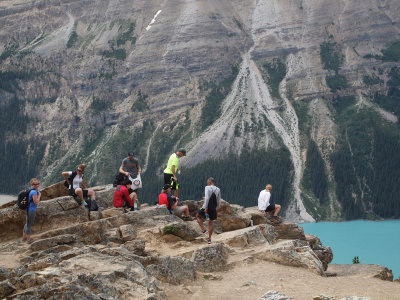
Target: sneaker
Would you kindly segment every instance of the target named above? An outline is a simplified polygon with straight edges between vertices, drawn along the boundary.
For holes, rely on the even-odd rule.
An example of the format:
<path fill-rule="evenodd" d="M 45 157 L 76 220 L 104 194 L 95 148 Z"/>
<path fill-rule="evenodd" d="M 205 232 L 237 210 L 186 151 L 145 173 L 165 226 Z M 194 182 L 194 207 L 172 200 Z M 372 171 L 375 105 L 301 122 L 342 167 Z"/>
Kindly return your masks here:
<path fill-rule="evenodd" d="M 98 206 L 98 211 L 101 211 L 105 209 L 105 208 L 100 206 L 99 208 Z"/>
<path fill-rule="evenodd" d="M 208 244 L 211 244 L 211 239 L 209 239 L 207 240 Z"/>
<path fill-rule="evenodd" d="M 83 200 L 82 205 L 87 206 L 88 206 L 88 205 L 85 200 L 84 202 Z"/>
<path fill-rule="evenodd" d="M 207 235 L 209 233 L 207 232 L 209 231 L 205 230 L 201 233 L 200 237 L 203 237 Z"/>

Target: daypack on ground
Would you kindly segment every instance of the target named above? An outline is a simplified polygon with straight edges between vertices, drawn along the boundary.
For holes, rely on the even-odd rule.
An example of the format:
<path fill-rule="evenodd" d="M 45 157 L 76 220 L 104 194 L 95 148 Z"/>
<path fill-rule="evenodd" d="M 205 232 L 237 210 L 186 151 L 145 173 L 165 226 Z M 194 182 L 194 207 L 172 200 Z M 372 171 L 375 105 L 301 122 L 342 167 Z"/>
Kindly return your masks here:
<path fill-rule="evenodd" d="M 25 210 L 29 205 L 29 197 L 30 189 L 26 190 L 24 190 L 19 193 L 18 196 L 17 200 L 17 204 L 20 209 Z"/>

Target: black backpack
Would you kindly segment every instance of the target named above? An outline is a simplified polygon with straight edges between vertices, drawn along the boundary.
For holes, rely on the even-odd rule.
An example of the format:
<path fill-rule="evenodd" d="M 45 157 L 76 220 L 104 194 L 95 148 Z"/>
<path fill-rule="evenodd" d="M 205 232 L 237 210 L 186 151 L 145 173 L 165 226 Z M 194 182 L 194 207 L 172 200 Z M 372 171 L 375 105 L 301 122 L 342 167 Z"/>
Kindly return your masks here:
<path fill-rule="evenodd" d="M 22 210 L 24 210 L 28 208 L 29 204 L 29 194 L 31 190 L 31 189 L 21 191 L 18 195 L 17 202 L 17 206 Z"/>
<path fill-rule="evenodd" d="M 209 211 L 212 210 L 210 211 L 215 211 L 217 207 L 217 198 L 215 192 L 213 191 L 209 199 L 207 210 Z"/>
<path fill-rule="evenodd" d="M 67 188 L 69 188 L 70 185 L 72 186 L 74 177 L 78 174 L 77 173 L 75 170 L 68 178 L 68 181 L 67 180 L 64 181 L 64 186 Z M 85 175 L 82 175 L 82 179 L 84 176 Z M 69 181 L 70 183 L 70 184 L 67 182 Z"/>

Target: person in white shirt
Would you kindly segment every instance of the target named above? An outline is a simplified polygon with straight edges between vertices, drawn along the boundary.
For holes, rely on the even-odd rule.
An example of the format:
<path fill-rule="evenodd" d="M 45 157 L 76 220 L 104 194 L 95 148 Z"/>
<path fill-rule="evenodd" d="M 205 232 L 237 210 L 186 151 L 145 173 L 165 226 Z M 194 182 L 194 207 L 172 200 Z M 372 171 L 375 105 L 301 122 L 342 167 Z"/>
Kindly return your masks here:
<path fill-rule="evenodd" d="M 196 215 L 197 221 L 201 228 L 202 232 L 201 236 L 206 236 L 208 232 L 208 239 L 207 240 L 208 244 L 211 244 L 211 238 L 213 231 L 213 221 L 217 219 L 217 210 L 220 205 L 221 201 L 221 192 L 219 188 L 214 185 L 215 181 L 213 177 L 209 177 L 207 181 L 207 185 L 205 188 L 205 194 L 204 203 L 202 207 Z M 209 227 L 208 231 L 204 228 L 203 219 L 208 219 L 209 223 Z"/>
<path fill-rule="evenodd" d="M 278 217 L 278 214 L 281 209 L 281 205 L 272 203 L 271 199 L 271 195 L 272 185 L 268 184 L 267 183 L 266 188 L 266 189 L 261 191 L 258 198 L 258 206 L 259 210 L 263 212 L 263 213 L 265 217 L 268 211 L 272 216 L 274 223 L 278 223 L 282 222 L 280 217 Z"/>

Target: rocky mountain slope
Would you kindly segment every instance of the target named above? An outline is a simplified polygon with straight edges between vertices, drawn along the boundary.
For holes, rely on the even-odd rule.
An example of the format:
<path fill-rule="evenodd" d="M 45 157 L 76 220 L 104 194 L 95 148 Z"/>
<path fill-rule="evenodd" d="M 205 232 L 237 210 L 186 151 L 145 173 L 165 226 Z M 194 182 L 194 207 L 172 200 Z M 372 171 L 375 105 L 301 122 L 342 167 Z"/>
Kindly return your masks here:
<path fill-rule="evenodd" d="M 316 219 L 392 218 L 400 216 L 399 187 L 396 181 L 400 176 L 399 102 L 400 98 L 400 3 L 394 0 L 362 0 L 228 1 L 195 0 L 165 1 L 30 1 L 8 0 L 0 3 L 0 121 L 2 146 L 0 150 L 0 187 L 2 192 L 16 192 L 34 175 L 46 183 L 58 181 L 62 170 L 72 170 L 78 163 L 85 162 L 89 165 L 86 176 L 92 185 L 111 183 L 127 151 L 134 150 L 144 170 L 143 177 L 145 184 L 140 198 L 151 204 L 159 191 L 163 167 L 169 155 L 178 147 L 185 146 L 189 153 L 182 161 L 182 198 L 193 199 L 200 197 L 206 177 L 214 175 L 225 196 L 234 202 L 247 206 L 255 206 L 258 193 L 268 183 L 273 184 L 275 201 L 283 205 L 287 218 L 294 221 L 312 221 Z"/>
<path fill-rule="evenodd" d="M 330 247 L 323 246 L 317 236 L 304 235 L 303 229 L 296 224 L 286 222 L 275 224 L 261 214 L 256 207 L 246 208 L 223 201 L 217 219 L 214 223 L 213 243 L 209 245 L 200 235 L 201 231 L 196 221 L 186 221 L 169 213 L 165 206 L 142 205 L 139 211 L 125 212 L 121 209 L 112 207 L 113 189 L 107 186 L 95 187 L 97 201 L 105 210 L 90 212 L 69 196 L 57 197 L 41 201 L 38 206 L 32 244 L 21 241 L 20 233 L 25 221 L 25 215 L 14 203 L 0 207 L 0 297 L 8 299 L 38 298 L 43 299 L 69 299 L 73 298 L 98 299 L 173 299 L 181 298 L 194 299 L 210 298 L 215 299 L 278 299 L 271 296 L 280 292 L 293 299 L 355 299 L 350 297 L 358 295 L 364 299 L 395 299 L 400 290 L 400 285 L 393 281 L 392 271 L 382 266 L 374 265 L 329 265 L 333 257 Z M 190 200 L 185 202 L 193 217 L 203 202 Z M 250 226 L 252 219 L 254 226 Z"/>

